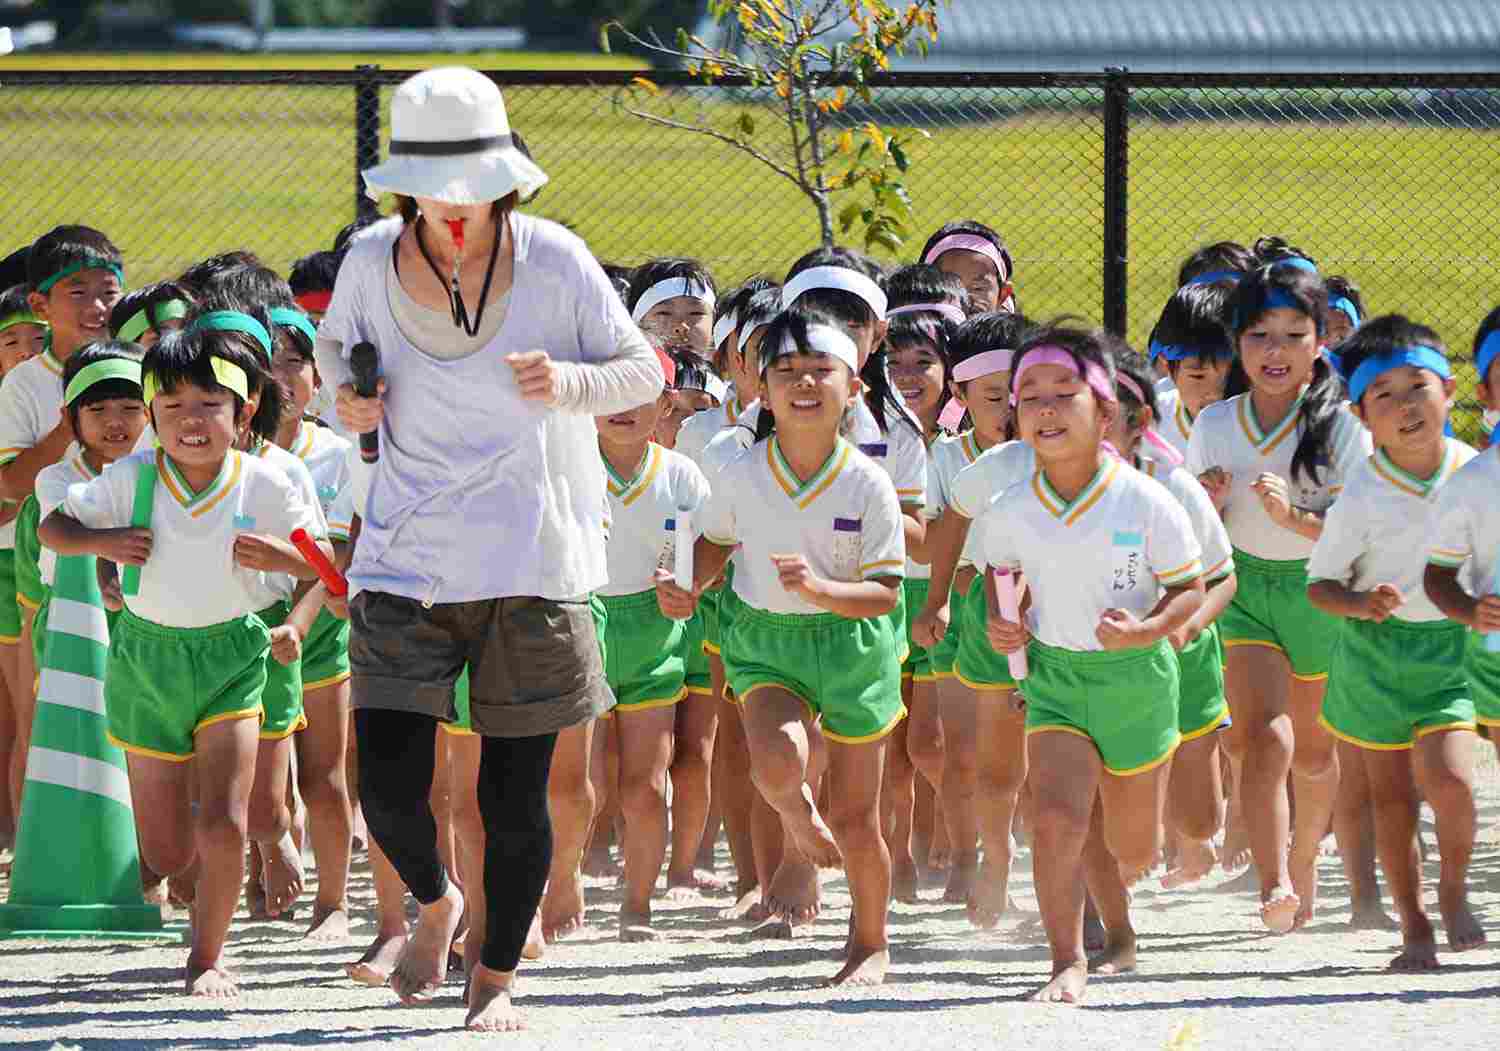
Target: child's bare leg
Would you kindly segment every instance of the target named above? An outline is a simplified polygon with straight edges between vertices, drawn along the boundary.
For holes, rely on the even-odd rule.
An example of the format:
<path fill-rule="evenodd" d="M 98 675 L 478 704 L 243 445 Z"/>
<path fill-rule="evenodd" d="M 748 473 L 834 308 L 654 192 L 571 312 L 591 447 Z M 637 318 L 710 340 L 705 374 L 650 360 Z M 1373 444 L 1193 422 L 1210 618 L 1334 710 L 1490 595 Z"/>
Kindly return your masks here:
<path fill-rule="evenodd" d="M 554 848 L 542 910 L 542 926 L 547 942 L 554 942 L 582 928 L 585 915 L 585 902 L 581 866 L 595 812 L 595 790 L 590 775 L 590 751 L 594 740 L 595 720 L 560 731 L 552 758 L 548 786 L 549 813 L 552 825 Z M 601 731 L 619 716 L 599 723 Z"/>
<path fill-rule="evenodd" d="M 1361 754 L 1376 819 L 1376 842 L 1387 885 L 1401 921 L 1403 945 L 1402 952 L 1391 961 L 1390 969 L 1400 971 L 1433 970 L 1437 965 L 1435 934 L 1422 902 L 1420 863 L 1415 840 L 1418 812 L 1418 804 L 1410 751 L 1361 750 Z"/>
<path fill-rule="evenodd" d="M 1120 865 L 1109 850 L 1105 834 L 1102 798 L 1097 798 L 1091 813 L 1089 833 L 1084 849 L 1085 878 L 1090 900 L 1094 903 L 1105 934 L 1105 946 L 1099 953 L 1089 958 L 1089 972 L 1106 975 L 1130 972 L 1136 968 L 1136 935 L 1129 914 L 1129 894 L 1120 872 Z"/>
<path fill-rule="evenodd" d="M 1223 805 L 1218 735 L 1215 731 L 1182 743 L 1173 758 L 1168 794 L 1170 826 L 1178 835 L 1178 854 L 1175 867 L 1163 878 L 1163 886 L 1171 888 L 1195 882 L 1211 873 L 1217 859 L 1212 841 L 1217 831 Z"/>
<path fill-rule="evenodd" d="M 881 825 L 887 834 L 887 843 L 892 865 L 894 899 L 904 903 L 915 903 L 918 899 L 918 873 L 913 854 L 913 822 L 915 803 L 915 781 L 916 771 L 909 754 L 909 721 L 903 719 L 890 735 L 879 801 L 882 819 Z M 902 700 L 910 712 L 913 686 L 911 678 L 903 678 L 901 684 Z"/>
<path fill-rule="evenodd" d="M 1008 907 L 1011 861 L 1011 829 L 1028 766 L 1028 748 L 1024 714 L 1014 702 L 1012 691 L 977 692 L 965 690 L 973 700 L 977 773 L 977 816 L 986 855 L 968 908 L 970 922 L 982 928 L 993 928 Z M 1039 736 L 1062 736 L 1054 733 Z"/>
<path fill-rule="evenodd" d="M 919 779 L 916 795 L 917 799 L 914 815 L 915 834 L 926 838 L 930 845 L 925 860 L 926 867 L 935 872 L 951 871 L 954 849 L 949 839 L 948 830 L 941 813 L 941 801 L 934 789 L 925 779 Z"/>
<path fill-rule="evenodd" d="M 589 836 L 581 868 L 581 873 L 596 877 L 622 876 L 621 864 L 610 855 L 611 846 L 618 838 L 620 812 L 618 790 L 619 772 L 618 725 L 613 716 L 597 721 L 591 737 L 590 756 L 590 778 L 595 796 Z"/>
<path fill-rule="evenodd" d="M 1326 679 L 1310 680 L 1293 678 L 1288 712 L 1292 719 L 1295 744 L 1292 767 L 1293 787 L 1296 799 L 1289 867 L 1294 889 L 1300 900 L 1294 923 L 1298 929 L 1315 916 L 1317 889 L 1317 866 L 1320 854 L 1320 845 L 1330 826 L 1339 784 L 1339 766 L 1334 737 L 1318 723 L 1318 719 L 1326 689 Z"/>
<path fill-rule="evenodd" d="M 11 773 L 14 751 L 17 710 L 11 695 L 7 678 L 0 672 L 0 850 L 14 845 L 17 820 L 19 816 L 19 800 L 13 796 Z"/>
<path fill-rule="evenodd" d="M 718 701 L 713 695 L 690 694 L 673 709 L 675 724 L 672 734 L 676 741 L 669 754 L 672 787 L 671 862 L 667 875 L 669 898 L 674 887 L 683 892 L 723 889 L 723 884 L 713 876 L 711 870 L 698 868 L 700 850 L 707 829 L 712 791 L 711 774 L 719 711 Z"/>
<path fill-rule="evenodd" d="M 352 816 L 346 779 L 346 762 L 350 684 L 346 681 L 307 692 L 303 700 L 308 726 L 296 736 L 298 784 L 308 812 L 309 835 L 318 874 L 318 891 L 308 937 L 317 940 L 342 940 L 348 936 L 347 886 L 352 840 Z"/>
<path fill-rule="evenodd" d="M 287 803 L 287 788 L 292 740 L 290 736 L 274 740 L 261 739 L 258 746 L 254 782 L 249 804 L 249 836 L 259 847 L 263 862 L 263 879 L 267 914 L 273 918 L 290 908 L 302 893 L 304 877 L 301 856 L 291 838 L 291 815 Z"/>
<path fill-rule="evenodd" d="M 1126 776 L 1117 776 L 1105 771 L 1099 782 L 1099 800 L 1104 842 L 1117 868 L 1118 882 L 1106 879 L 1090 880 L 1090 889 L 1106 931 L 1106 944 L 1102 955 L 1092 962 L 1099 973 L 1117 973 L 1135 968 L 1135 934 L 1128 917 L 1128 889 L 1145 876 L 1156 862 L 1162 847 L 1161 833 L 1172 764 L 1171 759 L 1153 769 Z"/>
<path fill-rule="evenodd" d="M 879 823 L 879 799 L 886 741 L 857 744 L 829 743 L 829 822 L 843 859 L 852 898 L 850 938 L 845 964 L 829 983 L 869 986 L 883 984 L 889 963 L 886 923 L 891 894 L 891 861 Z"/>
<path fill-rule="evenodd" d="M 953 841 L 946 828 L 941 796 L 945 761 L 946 742 L 937 682 L 933 680 L 913 682 L 906 721 L 907 752 L 918 776 L 914 789 L 913 836 L 918 838 L 924 835 L 932 842 Z M 977 831 L 974 841 L 965 846 L 962 842 L 951 848 L 956 863 L 951 869 L 943 900 L 956 903 L 966 902 L 971 891 L 977 860 Z M 887 751 L 887 764 L 891 763 L 895 745 L 893 741 Z"/>
<path fill-rule="evenodd" d="M 1347 741 L 1336 741 L 1339 759 L 1340 781 L 1334 809 L 1333 822 L 1343 868 L 1350 887 L 1351 911 L 1349 926 L 1353 929 L 1393 930 L 1398 927 L 1383 910 L 1376 870 L 1375 821 L 1368 780 L 1361 749 Z"/>
<path fill-rule="evenodd" d="M 1290 665 L 1282 651 L 1261 645 L 1238 645 L 1227 649 L 1225 679 L 1226 691 L 1234 720 L 1223 741 L 1238 764 L 1239 776 L 1236 791 L 1260 882 L 1262 922 L 1277 934 L 1292 930 L 1300 903 L 1289 873 L 1287 845 L 1290 827 L 1287 781 L 1293 750 L 1293 722 L 1288 714 Z"/>
<path fill-rule="evenodd" d="M 356 963 L 345 965 L 346 974 L 357 983 L 373 987 L 384 987 L 407 945 L 408 933 L 405 906 L 406 887 L 388 858 L 372 838 L 368 845 L 368 853 L 376 899 L 377 935 Z"/>
<path fill-rule="evenodd" d="M 35 696 L 31 680 L 22 681 L 20 677 L 21 644 L 0 642 L 0 676 L 3 676 L 11 710 L 10 720 L 12 735 L 9 741 L 9 762 L 6 772 L 14 824 L 18 832 L 21 814 L 23 790 L 35 709 Z"/>
<path fill-rule="evenodd" d="M 1467 730 L 1451 730 L 1418 737 L 1415 748 L 1417 784 L 1435 813 L 1440 860 L 1439 904 L 1451 952 L 1468 951 L 1486 943 L 1487 937 L 1467 902 L 1468 873 L 1477 827 L 1477 816 L 1473 790 L 1474 734 Z"/>
<path fill-rule="evenodd" d="M 943 820 L 950 843 L 960 845 L 956 856 L 960 863 L 950 876 L 950 887 L 945 891 L 944 900 L 949 900 L 949 891 L 957 892 L 952 877 L 967 879 L 968 891 L 964 898 L 950 900 L 967 902 L 974 898 L 978 880 L 977 861 L 980 836 L 978 808 L 979 755 L 977 741 L 977 696 L 955 678 L 939 680 L 935 685 L 941 726 L 942 766 L 940 778 L 937 782 Z M 967 877 L 959 875 L 966 857 L 974 862 Z"/>
<path fill-rule="evenodd" d="M 629 942 L 653 940 L 656 936 L 651 924 L 651 899 L 665 860 L 668 837 L 666 774 L 672 758 L 675 713 L 674 706 L 641 710 L 616 710 L 620 739 L 620 799 L 626 827 L 624 846 L 625 894 L 619 917 L 619 939 Z"/>
<path fill-rule="evenodd" d="M 735 897 L 743 898 L 761 885 L 757 874 L 750 815 L 758 795 L 751 780 L 749 756 L 742 719 L 738 705 L 726 698 L 721 703 L 714 753 L 713 789 L 722 800 L 725 828 L 732 860 L 736 870 Z M 724 684 L 721 658 L 711 654 L 710 665 L 716 689 L 722 699 Z"/>
<path fill-rule="evenodd" d="M 446 750 L 451 785 L 449 822 L 453 830 L 456 862 L 460 882 L 464 890 L 467 923 L 463 952 L 466 974 L 472 970 L 484 941 L 486 908 L 483 865 L 486 836 L 478 801 L 477 788 L 481 751 L 481 739 L 477 735 L 440 732 L 440 736 L 448 738 Z"/>
<path fill-rule="evenodd" d="M 1034 812 L 1032 841 L 1037 893 L 1052 958 L 1052 979 L 1030 998 L 1042 1002 L 1076 1003 L 1082 1001 L 1087 981 L 1087 963 L 1083 942 L 1084 875 L 1082 856 L 1103 765 L 1091 740 L 1067 732 L 1039 732 L 1028 735 L 1026 745 Z"/>
<path fill-rule="evenodd" d="M 202 773 L 197 779 L 198 807 L 192 826 L 200 871 L 193 911 L 191 945 L 186 971 L 186 991 L 195 996 L 220 998 L 236 996 L 238 990 L 223 961 L 223 949 L 240 892 L 248 830 L 248 809 L 257 767 L 258 727 L 256 719 L 242 718 L 223 721 L 206 726 L 195 735 L 195 761 Z"/>

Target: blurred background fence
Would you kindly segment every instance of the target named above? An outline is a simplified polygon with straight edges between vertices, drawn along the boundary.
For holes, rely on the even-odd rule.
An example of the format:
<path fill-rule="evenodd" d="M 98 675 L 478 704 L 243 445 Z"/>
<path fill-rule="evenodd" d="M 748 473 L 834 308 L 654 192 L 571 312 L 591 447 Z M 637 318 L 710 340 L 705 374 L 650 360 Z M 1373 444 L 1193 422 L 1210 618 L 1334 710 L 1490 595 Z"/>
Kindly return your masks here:
<path fill-rule="evenodd" d="M 1109 325 L 1143 346 L 1184 255 L 1203 242 L 1280 234 L 1313 256 L 1325 274 L 1346 274 L 1362 289 L 1369 314 L 1398 310 L 1436 326 L 1457 358 L 1465 359 L 1478 320 L 1496 303 L 1496 216 L 1500 193 L 1500 75 L 1129 74 L 894 74 L 875 86 L 872 107 L 881 122 L 929 132 L 911 151 L 912 256 L 931 229 L 952 218 L 975 217 L 1000 230 L 1015 254 L 1020 305 L 1031 316 L 1073 313 Z M 125 252 L 131 285 L 167 276 L 211 252 L 247 246 L 276 268 L 329 243 L 360 206 L 357 171 L 383 157 L 390 90 L 409 73 L 363 67 L 349 71 L 0 72 L 0 255 L 61 222 L 85 222 L 108 231 Z M 818 240 L 814 209 L 794 188 L 745 155 L 699 136 L 648 125 L 619 107 L 635 73 L 605 71 L 498 74 L 513 122 L 552 179 L 528 210 L 567 223 L 604 260 L 626 264 L 664 253 L 704 258 L 724 284 L 763 270 L 775 274 Z M 709 89 L 681 73 L 656 72 L 653 110 L 685 117 L 766 106 L 765 92 L 730 81 Z M 1478 423 L 1470 369 L 1461 382 L 1460 431 L 1471 438 Z M 852 123 L 873 116 L 869 106 L 842 115 Z M 770 112 L 756 134 L 776 135 Z"/>

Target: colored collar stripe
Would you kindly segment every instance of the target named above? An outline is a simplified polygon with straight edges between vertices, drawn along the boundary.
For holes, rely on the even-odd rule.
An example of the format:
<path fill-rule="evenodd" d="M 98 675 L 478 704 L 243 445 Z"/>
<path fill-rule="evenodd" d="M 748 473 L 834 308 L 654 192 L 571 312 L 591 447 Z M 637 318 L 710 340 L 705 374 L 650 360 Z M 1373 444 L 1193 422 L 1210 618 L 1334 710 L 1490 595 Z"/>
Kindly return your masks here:
<path fill-rule="evenodd" d="M 76 471 L 85 479 L 91 479 L 97 477 L 99 473 L 92 468 L 81 453 L 75 451 L 72 456 L 70 462 Z"/>
<path fill-rule="evenodd" d="M 964 433 L 961 438 L 961 449 L 967 461 L 971 463 L 975 461 L 982 451 L 978 446 L 974 431 L 970 430 Z"/>
<path fill-rule="evenodd" d="M 44 367 L 56 375 L 61 376 L 63 372 L 63 365 L 54 355 L 50 346 L 38 357 Z"/>
<path fill-rule="evenodd" d="M 852 447 L 844 439 L 839 438 L 834 449 L 822 466 L 805 482 L 799 481 L 795 473 L 785 459 L 775 436 L 767 444 L 767 461 L 772 474 L 785 493 L 802 509 L 806 509 L 832 484 L 849 460 Z"/>
<path fill-rule="evenodd" d="M 1174 414 L 1174 419 L 1181 435 L 1184 440 L 1191 439 L 1192 419 L 1188 414 L 1183 400 L 1179 397 Z"/>
<path fill-rule="evenodd" d="M 201 517 L 220 503 L 238 484 L 243 468 L 242 459 L 236 451 L 230 450 L 216 479 L 201 492 L 195 494 L 172 460 L 163 451 L 157 450 L 158 475 L 176 501 L 195 518 Z"/>
<path fill-rule="evenodd" d="M 123 283 L 124 277 L 123 268 L 117 263 L 97 257 L 89 257 L 67 265 L 37 285 L 36 292 L 45 295 L 59 282 L 85 270 L 96 269 L 109 270 L 119 282 Z"/>
<path fill-rule="evenodd" d="M 608 477 L 609 494 L 621 500 L 624 506 L 629 507 L 650 486 L 659 472 L 662 464 L 661 447 L 652 441 L 649 446 L 634 477 L 628 480 L 621 478 L 614 470 L 607 459 L 601 455 Z"/>
<path fill-rule="evenodd" d="M 1070 503 L 1057 494 L 1047 481 L 1043 470 L 1038 469 L 1033 478 L 1033 490 L 1044 507 L 1056 517 L 1062 519 L 1065 525 L 1073 525 L 1100 500 L 1118 472 L 1119 461 L 1110 456 L 1081 493 Z"/>
<path fill-rule="evenodd" d="M 1154 573 L 1161 585 L 1168 587 L 1179 586 L 1203 575 L 1203 569 L 1199 559 L 1195 558 L 1182 565 L 1166 572 Z"/>
<path fill-rule="evenodd" d="M 1450 442 L 1445 449 L 1443 460 L 1437 472 L 1428 479 L 1421 479 L 1403 470 L 1391 460 L 1383 449 L 1377 449 L 1371 460 L 1374 470 L 1389 483 L 1404 492 L 1424 499 L 1454 472 L 1457 466 L 1454 446 Z"/>
<path fill-rule="evenodd" d="M 1251 394 L 1246 394 L 1240 399 L 1239 410 L 1239 421 L 1248 440 L 1263 456 L 1268 455 L 1278 447 L 1287 436 L 1296 430 L 1299 412 L 1305 395 L 1300 394 L 1285 416 L 1273 426 L 1270 432 L 1263 432 L 1255 416 Z"/>
<path fill-rule="evenodd" d="M 303 420 L 299 433 L 294 441 L 292 452 L 302 460 L 307 460 L 312 453 L 316 443 L 316 425 Z"/>

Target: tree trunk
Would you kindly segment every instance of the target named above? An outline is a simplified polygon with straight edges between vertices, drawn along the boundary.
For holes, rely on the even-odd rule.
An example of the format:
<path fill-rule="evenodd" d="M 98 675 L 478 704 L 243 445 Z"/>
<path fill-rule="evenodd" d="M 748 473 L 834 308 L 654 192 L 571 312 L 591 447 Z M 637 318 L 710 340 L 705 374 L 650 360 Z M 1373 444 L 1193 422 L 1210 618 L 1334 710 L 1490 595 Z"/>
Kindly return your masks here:
<path fill-rule="evenodd" d="M 812 195 L 818 216 L 822 246 L 826 248 L 835 247 L 832 212 L 829 197 L 826 191 L 815 191 Z"/>

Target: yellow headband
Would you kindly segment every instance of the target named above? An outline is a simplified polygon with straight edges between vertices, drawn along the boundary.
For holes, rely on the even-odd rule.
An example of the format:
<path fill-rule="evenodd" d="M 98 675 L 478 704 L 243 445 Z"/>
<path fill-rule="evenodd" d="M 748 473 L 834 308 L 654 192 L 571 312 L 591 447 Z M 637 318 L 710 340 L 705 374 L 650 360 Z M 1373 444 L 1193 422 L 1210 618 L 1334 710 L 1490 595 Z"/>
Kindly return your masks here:
<path fill-rule="evenodd" d="M 219 357 L 210 357 L 210 363 L 216 382 L 236 394 L 243 400 L 249 401 L 249 382 L 247 374 L 239 365 Z M 154 372 L 146 372 L 142 379 L 144 401 L 149 405 L 160 392 L 157 376 Z"/>

